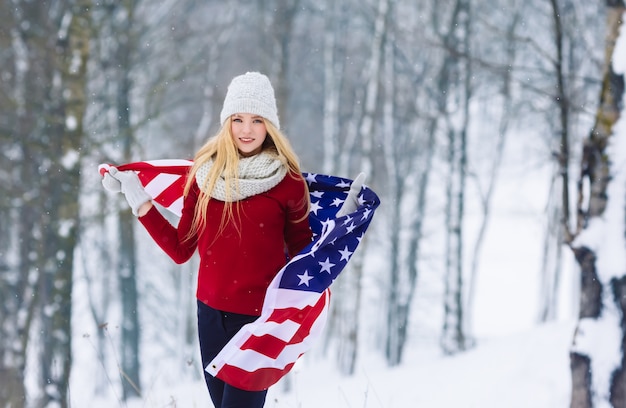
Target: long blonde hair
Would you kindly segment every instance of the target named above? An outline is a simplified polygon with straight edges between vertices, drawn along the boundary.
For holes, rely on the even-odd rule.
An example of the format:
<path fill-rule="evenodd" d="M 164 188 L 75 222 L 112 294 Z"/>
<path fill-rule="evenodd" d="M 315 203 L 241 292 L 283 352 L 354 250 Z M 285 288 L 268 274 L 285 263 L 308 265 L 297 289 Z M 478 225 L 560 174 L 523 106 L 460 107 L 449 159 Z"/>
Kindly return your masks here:
<path fill-rule="evenodd" d="M 195 209 L 191 229 L 185 238 L 189 239 L 201 233 L 206 225 L 206 215 L 209 202 L 212 198 L 206 192 L 213 191 L 219 178 L 223 177 L 225 181 L 226 199 L 219 232 L 221 232 L 229 220 L 235 220 L 233 208 L 233 184 L 238 190 L 238 177 L 239 153 L 232 136 L 231 127 L 232 117 L 228 117 L 216 135 L 211 138 L 199 149 L 194 158 L 194 163 L 189 172 L 184 191 L 185 198 L 196 181 L 195 177 L 199 168 L 209 161 L 214 161 L 203 186 L 199 186 L 201 190 Z M 267 136 L 262 146 L 263 151 L 273 152 L 277 157 L 288 169 L 287 177 L 302 178 L 298 158 L 285 135 L 268 120 L 263 118 L 267 132 Z M 303 219 L 307 217 L 310 206 L 310 199 L 307 186 L 303 179 L 306 193 L 300 208 L 308 208 Z M 234 202 L 238 210 L 238 202 Z"/>

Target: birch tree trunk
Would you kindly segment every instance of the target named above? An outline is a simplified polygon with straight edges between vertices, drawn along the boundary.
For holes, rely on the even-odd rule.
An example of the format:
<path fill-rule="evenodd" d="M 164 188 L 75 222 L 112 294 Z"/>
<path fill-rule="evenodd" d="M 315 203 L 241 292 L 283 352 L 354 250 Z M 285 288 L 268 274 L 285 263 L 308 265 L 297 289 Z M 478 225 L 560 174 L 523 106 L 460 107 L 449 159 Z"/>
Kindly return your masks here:
<path fill-rule="evenodd" d="M 118 279 L 122 310 L 120 365 L 120 373 L 124 400 L 141 395 L 140 370 L 140 333 L 137 284 L 137 260 L 135 236 L 135 230 L 137 223 L 129 208 L 119 213 L 119 248 Z M 133 0 L 126 0 L 120 6 L 120 13 L 116 13 L 119 19 L 114 22 L 118 30 L 116 61 L 118 65 L 117 92 L 117 125 L 122 146 L 124 162 L 131 162 L 133 158 L 132 149 L 134 142 L 134 133 L 131 123 L 131 91 L 133 86 L 131 77 L 133 53 L 136 46 L 136 40 L 133 26 L 137 1 Z"/>
<path fill-rule="evenodd" d="M 324 12 L 326 25 L 325 29 L 324 38 L 323 58 L 324 62 L 323 66 L 324 74 L 323 129 L 323 142 L 324 152 L 322 169 L 325 174 L 334 174 L 337 166 L 339 145 L 338 135 L 339 125 L 339 114 L 341 71 L 341 59 L 336 54 L 336 48 L 339 34 L 339 2 L 330 0 L 332 1 L 327 1 Z"/>
<path fill-rule="evenodd" d="M 388 221 L 389 249 L 390 247 L 389 260 L 390 286 L 388 290 L 388 299 L 387 328 L 385 354 L 389 366 L 396 366 L 401 362 L 403 347 L 406 337 L 408 309 L 406 294 L 407 286 L 404 285 L 403 273 L 406 269 L 401 258 L 401 252 L 400 235 L 403 230 L 401 219 L 404 186 L 398 164 L 399 158 L 396 153 L 396 147 L 398 143 L 394 130 L 394 90 L 395 82 L 393 54 L 393 38 L 392 33 L 388 32 L 385 37 L 384 68 L 383 128 L 383 149 L 386 172 L 386 182 L 389 193 Z"/>
<path fill-rule="evenodd" d="M 588 138 L 584 141 L 581 168 L 578 184 L 578 219 L 576 232 L 582 230 L 570 245 L 580 267 L 581 291 L 579 317 L 570 354 L 572 382 L 571 408 L 584 408 L 605 406 L 626 407 L 626 265 L 618 259 L 608 259 L 613 253 L 607 249 L 609 241 L 620 244 L 618 251 L 624 251 L 625 217 L 625 204 L 623 195 L 626 178 L 622 167 L 624 162 L 624 141 L 616 140 L 615 127 L 623 107 L 624 73 L 614 73 L 612 65 L 615 44 L 624 16 L 625 7 L 623 1 L 607 0 L 607 30 L 601 94 L 594 126 Z M 607 329 L 612 334 L 607 336 Z"/>
<path fill-rule="evenodd" d="M 327 0 L 324 5 L 324 12 L 325 30 L 323 40 L 323 123 L 322 127 L 323 147 L 323 158 L 322 171 L 326 174 L 348 177 L 349 165 L 354 151 L 343 144 L 349 138 L 341 133 L 341 126 L 339 121 L 342 77 L 343 55 L 339 51 L 339 45 L 346 39 L 342 35 L 345 29 L 340 3 L 331 0 Z M 358 318 L 358 314 L 355 315 L 353 310 L 347 311 L 344 302 L 348 299 L 353 298 L 353 285 L 350 271 L 351 265 L 349 264 L 339 279 L 341 283 L 334 288 L 324 341 L 325 345 L 322 350 L 326 351 L 334 340 L 338 342 L 338 365 L 343 373 L 350 372 L 352 363 L 346 364 L 343 356 L 350 353 L 344 352 L 343 342 L 349 334 L 344 334 L 343 329 L 344 316 L 350 319 Z M 350 122 L 350 127 L 356 135 L 355 123 L 361 113 L 354 110 Z M 349 139 L 355 141 L 356 137 Z"/>
<path fill-rule="evenodd" d="M 447 122 L 447 160 L 448 170 L 446 196 L 446 244 L 444 310 L 444 320 L 440 343 L 444 353 L 451 354 L 467 349 L 467 339 L 464 326 L 463 275 L 463 235 L 465 188 L 467 173 L 467 137 L 469 118 L 469 103 L 471 95 L 471 65 L 468 57 L 463 65 L 457 59 L 456 53 L 469 56 L 470 18 L 470 4 L 464 0 L 455 1 L 452 19 L 443 43 L 450 55 L 446 59 L 443 66 L 444 74 L 439 79 L 444 95 L 440 104 L 440 109 Z M 451 110 L 452 102 L 447 95 L 454 92 L 459 94 L 456 100 L 458 111 Z"/>

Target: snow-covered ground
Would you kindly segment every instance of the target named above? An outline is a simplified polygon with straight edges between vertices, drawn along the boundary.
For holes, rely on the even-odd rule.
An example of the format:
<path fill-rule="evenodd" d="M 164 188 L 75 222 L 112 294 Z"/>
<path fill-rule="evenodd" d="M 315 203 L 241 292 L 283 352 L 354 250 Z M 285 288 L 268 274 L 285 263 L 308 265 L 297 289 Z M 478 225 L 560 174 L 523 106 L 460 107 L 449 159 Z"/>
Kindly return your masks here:
<path fill-rule="evenodd" d="M 436 348 L 429 350 L 423 348 L 410 350 L 403 365 L 390 370 L 378 356 L 363 357 L 355 377 L 343 377 L 329 360 L 312 361 L 305 359 L 291 374 L 292 391 L 283 393 L 281 382 L 269 390 L 266 407 L 320 408 L 405 408 L 409 407 L 498 408 L 547 408 L 569 406 L 570 379 L 568 351 L 575 322 L 561 322 L 537 326 L 530 330 L 484 341 L 471 351 L 452 357 L 442 357 Z M 76 408 L 90 407 L 99 408 L 124 407 L 129 408 L 152 407 L 211 407 L 208 395 L 203 382 L 190 382 L 169 387 L 147 388 L 142 399 L 122 403 L 111 399 L 99 400 L 74 398 L 72 406 Z"/>

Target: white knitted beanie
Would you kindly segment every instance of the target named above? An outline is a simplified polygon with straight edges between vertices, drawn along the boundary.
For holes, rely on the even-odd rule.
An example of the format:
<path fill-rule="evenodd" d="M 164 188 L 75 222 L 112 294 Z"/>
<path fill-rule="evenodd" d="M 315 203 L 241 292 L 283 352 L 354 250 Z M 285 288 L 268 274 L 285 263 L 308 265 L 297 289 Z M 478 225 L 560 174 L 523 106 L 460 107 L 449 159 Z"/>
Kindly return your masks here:
<path fill-rule="evenodd" d="M 275 97 L 273 88 L 267 76 L 256 72 L 247 72 L 246 74 L 235 77 L 229 85 L 220 116 L 220 122 L 222 126 L 227 118 L 236 113 L 247 113 L 261 116 L 268 120 L 278 129 L 280 129 Z"/>

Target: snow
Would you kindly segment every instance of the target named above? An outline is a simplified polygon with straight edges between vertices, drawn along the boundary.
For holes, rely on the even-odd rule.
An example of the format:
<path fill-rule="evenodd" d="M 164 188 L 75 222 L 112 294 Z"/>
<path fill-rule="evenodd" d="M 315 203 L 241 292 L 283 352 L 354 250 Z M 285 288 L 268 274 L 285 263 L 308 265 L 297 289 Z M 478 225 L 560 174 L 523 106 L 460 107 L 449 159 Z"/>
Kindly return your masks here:
<path fill-rule="evenodd" d="M 292 392 L 283 392 L 281 382 L 270 389 L 265 407 L 332 408 L 352 407 L 375 408 L 437 407 L 516 408 L 548 408 L 568 406 L 570 382 L 568 347 L 571 342 L 574 322 L 561 322 L 538 326 L 530 330 L 486 341 L 471 351 L 451 357 L 442 357 L 436 349 L 413 348 L 402 366 L 387 368 L 384 362 L 372 354 L 364 357 L 353 377 L 344 377 L 337 373 L 334 362 L 309 356 L 291 373 Z M 211 405 L 204 383 L 197 381 L 177 384 L 167 387 L 156 386 L 148 387 L 143 398 L 129 401 L 126 408 L 153 407 L 206 407 Z M 75 398 L 72 406 L 102 408 L 120 405 L 108 399 L 88 399 L 88 403 Z"/>
<path fill-rule="evenodd" d="M 609 375 L 620 352 L 619 312 L 612 305 L 610 290 L 605 290 L 605 307 L 599 320 L 584 319 L 578 323 L 570 318 L 573 313 L 563 313 L 560 320 L 542 324 L 535 324 L 535 311 L 528 305 L 536 305 L 537 288 L 539 250 L 540 222 L 529 223 L 535 208 L 523 217 L 512 217 L 511 212 L 528 207 L 528 203 L 511 194 L 537 188 L 534 184 L 529 186 L 515 185 L 513 191 L 502 190 L 499 194 L 507 196 L 511 205 L 507 213 L 497 214 L 493 224 L 499 229 L 518 232 L 515 245 L 506 242 L 488 242 L 483 270 L 475 308 L 475 326 L 479 337 L 475 348 L 454 356 L 443 356 L 436 345 L 413 338 L 401 366 L 388 368 L 379 353 L 371 351 L 361 353 L 355 375 L 348 377 L 340 375 L 332 358 L 319 356 L 320 350 L 315 349 L 307 353 L 288 376 L 292 389 L 287 392 L 282 382 L 270 389 L 265 407 L 317 408 L 322 407 L 402 408 L 406 407 L 549 408 L 569 406 L 571 389 L 569 352 L 573 350 L 592 355 L 595 394 L 594 407 L 607 406 Z M 90 391 L 94 381 L 86 369 L 74 375 L 70 406 L 77 408 L 88 407 L 204 407 L 212 406 L 204 383 L 200 379 L 171 381 L 172 361 L 152 362 L 153 370 L 145 381 L 142 398 L 124 402 L 120 401 L 119 388 L 109 372 L 109 396 L 94 397 Z M 624 227 L 620 222 L 613 225 L 597 218 L 575 244 L 586 244 L 597 252 L 599 277 L 605 282 L 626 269 Z M 613 178 L 609 186 L 606 220 L 620 219 L 626 204 L 626 113 L 614 129 L 618 136 L 612 138 L 611 150 Z M 102 370 L 92 356 L 88 365 L 83 362 L 94 346 L 88 333 L 75 346 L 75 359 L 91 370 Z M 615 72 L 626 73 L 626 34 L 618 39 L 613 61 Z M 570 260 L 569 281 L 575 281 L 576 266 Z M 491 241 L 500 236 L 492 230 Z M 577 328 L 576 344 L 571 344 Z M 182 351 L 176 358 L 185 358 Z"/>
<path fill-rule="evenodd" d="M 72 74 L 78 74 L 83 64 L 83 58 L 80 50 L 74 50 L 69 68 L 69 72 Z"/>
<path fill-rule="evenodd" d="M 613 55 L 612 62 L 613 66 L 613 70 L 618 74 L 622 73 L 622 74 L 626 73 L 626 24 L 622 24 L 620 28 L 620 33 L 616 42 L 615 49 Z"/>
<path fill-rule="evenodd" d="M 59 236 L 66 238 L 69 237 L 70 232 L 75 225 L 76 224 L 74 220 L 64 219 L 63 219 L 59 221 L 59 227 L 58 232 Z M 65 257 L 63 253 L 63 258 Z M 57 259 L 61 259 L 59 258 L 57 257 Z"/>
<path fill-rule="evenodd" d="M 60 162 L 65 169 L 69 170 L 75 167 L 78 163 L 80 159 L 80 152 L 74 149 L 69 149 L 71 150 L 66 151 L 62 158 L 61 158 Z"/>
<path fill-rule="evenodd" d="M 572 346 L 572 350 L 582 354 L 591 356 L 591 369 L 593 373 L 592 380 L 593 388 L 598 391 L 594 398 L 595 406 L 601 406 L 603 400 L 608 400 L 609 394 L 611 375 L 616 367 L 616 365 L 621 359 L 621 345 L 620 316 L 613 303 L 609 298 L 605 303 L 606 307 L 603 311 L 603 316 L 599 319 L 592 319 L 588 318 L 580 320 L 577 329 L 576 343 Z"/>
<path fill-rule="evenodd" d="M 78 123 L 76 117 L 72 115 L 70 115 L 66 117 L 66 121 L 65 125 L 68 130 L 71 131 L 75 131 L 77 127 Z"/>
<path fill-rule="evenodd" d="M 324 365 L 308 366 L 297 372 L 296 391 L 287 395 L 278 394 L 276 399 L 282 404 L 273 406 L 327 407 L 502 407 L 504 402 L 507 407 L 548 407 L 565 406 L 568 398 L 568 363 L 567 346 L 570 340 L 572 323 L 546 326 L 526 332 L 489 341 L 469 352 L 452 357 L 441 357 L 436 350 L 421 350 L 409 356 L 402 366 L 394 369 L 386 368 L 383 363 L 372 358 L 360 366 L 354 378 L 343 378 L 332 374 L 332 361 L 323 372 Z"/>

